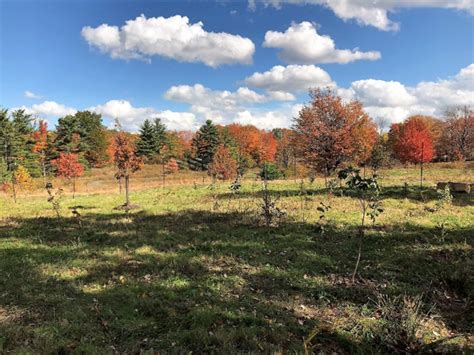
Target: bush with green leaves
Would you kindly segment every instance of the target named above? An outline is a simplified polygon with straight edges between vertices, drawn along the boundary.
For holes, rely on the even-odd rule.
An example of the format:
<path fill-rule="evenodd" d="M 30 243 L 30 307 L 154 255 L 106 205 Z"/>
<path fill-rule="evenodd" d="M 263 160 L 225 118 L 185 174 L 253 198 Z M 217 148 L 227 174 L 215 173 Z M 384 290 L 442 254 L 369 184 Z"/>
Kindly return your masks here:
<path fill-rule="evenodd" d="M 262 167 L 258 175 L 262 180 L 274 180 L 279 179 L 285 177 L 285 173 L 277 167 L 277 165 L 273 163 L 269 162 L 265 162 Z"/>

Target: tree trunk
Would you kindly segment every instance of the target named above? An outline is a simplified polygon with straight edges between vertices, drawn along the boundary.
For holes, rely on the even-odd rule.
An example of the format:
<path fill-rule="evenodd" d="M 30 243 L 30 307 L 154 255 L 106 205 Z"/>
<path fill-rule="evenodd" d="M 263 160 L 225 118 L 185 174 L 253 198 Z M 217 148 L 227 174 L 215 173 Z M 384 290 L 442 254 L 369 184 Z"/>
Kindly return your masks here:
<path fill-rule="evenodd" d="M 125 177 L 125 194 L 126 200 L 125 204 L 128 206 L 130 204 L 129 197 L 129 177 L 127 174 Z"/>
<path fill-rule="evenodd" d="M 421 156 L 420 173 L 420 189 L 424 188 L 423 187 L 423 170 L 424 146 L 424 142 L 422 142 L 421 151 Z"/>
<path fill-rule="evenodd" d="M 14 172 L 13 171 L 12 178 L 12 189 L 14 201 L 15 203 L 17 202 L 16 185 L 16 179 L 14 174 L 16 173 Z"/>
<path fill-rule="evenodd" d="M 165 163 L 163 160 L 162 165 L 162 183 L 164 189 L 165 186 L 165 177 L 166 179 L 165 172 Z"/>
<path fill-rule="evenodd" d="M 361 227 L 359 235 L 359 240 L 358 255 L 355 267 L 352 276 L 352 283 L 356 282 L 355 281 L 355 278 L 357 273 L 361 257 L 362 245 L 363 240 L 365 233 L 365 221 L 366 209 L 365 204 L 362 209 L 363 209 L 363 213 L 361 223 Z"/>
<path fill-rule="evenodd" d="M 74 175 L 73 180 L 73 199 L 75 198 L 76 186 L 76 178 Z"/>

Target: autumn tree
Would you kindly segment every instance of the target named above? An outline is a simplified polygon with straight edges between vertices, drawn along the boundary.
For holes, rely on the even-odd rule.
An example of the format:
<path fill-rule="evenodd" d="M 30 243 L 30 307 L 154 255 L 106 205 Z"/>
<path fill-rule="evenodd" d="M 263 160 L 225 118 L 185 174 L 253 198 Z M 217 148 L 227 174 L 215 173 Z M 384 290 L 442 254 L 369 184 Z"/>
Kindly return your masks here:
<path fill-rule="evenodd" d="M 219 144 L 219 136 L 218 131 L 216 127 L 211 120 L 207 120 L 204 125 L 200 127 L 193 139 L 193 148 L 195 152 L 195 158 L 197 162 L 197 167 L 201 170 L 206 170 L 208 166 L 212 161 L 217 148 Z"/>
<path fill-rule="evenodd" d="M 420 120 L 409 120 L 403 123 L 392 125 L 389 135 L 389 139 L 391 146 L 396 158 L 403 163 L 414 163 L 414 164 L 431 161 L 433 157 L 434 153 L 431 135 L 426 123 Z"/>
<path fill-rule="evenodd" d="M 72 182 L 73 190 L 73 198 L 75 197 L 76 187 L 76 179 L 82 175 L 84 171 L 83 165 L 79 162 L 77 154 L 71 153 L 60 153 L 59 157 L 51 162 L 56 169 L 56 175 L 67 179 Z"/>
<path fill-rule="evenodd" d="M 173 158 L 172 158 L 166 163 L 165 172 L 166 170 L 166 174 L 173 174 L 179 171 L 179 166 L 177 161 Z"/>
<path fill-rule="evenodd" d="M 120 132 L 116 134 L 114 142 L 114 162 L 117 170 L 115 175 L 117 179 L 124 179 L 125 185 L 125 203 L 123 207 L 127 208 L 131 207 L 129 196 L 129 184 L 130 176 L 142 168 L 143 162 L 142 157 L 138 157 L 135 150 L 135 146 L 129 136 L 125 132 Z"/>
<path fill-rule="evenodd" d="M 286 129 L 275 129 L 273 132 L 277 140 L 276 159 L 277 164 L 281 167 L 285 169 L 289 169 L 295 158 L 294 153 L 292 138 L 293 134 L 293 131 Z"/>
<path fill-rule="evenodd" d="M 351 161 L 355 164 L 365 167 L 369 162 L 372 155 L 372 150 L 378 139 L 377 126 L 366 114 L 365 116 L 355 120 L 353 126 L 350 131 L 353 150 Z M 362 107 L 358 108 L 357 106 L 362 104 L 358 103 L 355 106 L 355 112 L 359 111 L 363 112 Z"/>
<path fill-rule="evenodd" d="M 48 138 L 47 122 L 43 120 L 39 120 L 38 127 L 33 135 L 34 141 L 33 152 L 37 153 L 39 157 L 39 162 L 41 166 L 41 171 L 44 179 L 46 177 L 47 168 L 46 170 L 47 159 L 47 155 L 49 143 Z"/>
<path fill-rule="evenodd" d="M 208 172 L 214 179 L 225 180 L 231 179 L 236 177 L 237 173 L 237 163 L 233 157 L 229 149 L 221 144 L 217 148 L 212 161 L 208 167 Z"/>
<path fill-rule="evenodd" d="M 272 132 L 266 132 L 260 132 L 260 134 L 257 159 L 259 166 L 265 162 L 274 162 L 277 150 L 277 140 Z"/>
<path fill-rule="evenodd" d="M 474 159 L 474 110 L 470 107 L 465 106 L 463 107 L 455 107 L 447 110 L 445 114 L 445 120 L 438 146 L 439 152 L 438 154 L 443 156 L 450 160 L 470 160 Z"/>
<path fill-rule="evenodd" d="M 356 100 L 346 103 L 329 88 L 324 90 L 318 89 L 310 91 L 311 102 L 302 109 L 294 121 L 295 139 L 295 147 L 299 156 L 313 169 L 324 173 L 326 177 L 343 163 L 352 160 L 354 157 L 359 160 L 369 157 L 372 150 L 364 144 L 362 149 L 357 147 L 365 138 L 373 142 L 376 137 L 371 131 L 376 129 L 370 118 L 363 110 L 362 104 Z"/>
<path fill-rule="evenodd" d="M 432 140 L 430 132 L 426 122 L 419 120 L 409 120 L 401 124 L 393 125 L 389 133 L 391 137 L 392 149 L 397 159 L 398 159 L 403 163 L 411 162 L 409 163 L 420 164 L 420 187 L 423 187 L 423 163 L 433 160 L 434 152 Z"/>

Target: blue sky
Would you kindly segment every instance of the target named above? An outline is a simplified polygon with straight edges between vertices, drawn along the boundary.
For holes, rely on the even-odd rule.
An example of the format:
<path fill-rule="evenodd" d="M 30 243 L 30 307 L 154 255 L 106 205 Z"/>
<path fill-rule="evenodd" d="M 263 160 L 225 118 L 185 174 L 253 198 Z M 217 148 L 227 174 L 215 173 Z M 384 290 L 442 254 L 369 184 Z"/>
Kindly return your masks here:
<path fill-rule="evenodd" d="M 83 109 L 92 109 L 103 114 L 107 124 L 114 115 L 130 130 L 135 130 L 146 117 L 162 116 L 171 129 L 194 129 L 207 118 L 223 123 L 235 122 L 250 123 L 266 128 L 291 125 L 291 119 L 307 99 L 307 88 L 330 85 L 345 99 L 360 99 L 373 119 L 396 122 L 416 113 L 439 115 L 449 105 L 474 104 L 474 41 L 473 2 L 446 0 L 441 8 L 434 0 L 407 1 L 404 8 L 398 8 L 389 0 L 371 8 L 367 15 L 360 0 L 348 1 L 345 8 L 336 8 L 330 0 L 303 1 L 296 5 L 277 0 L 249 3 L 245 1 L 72 1 L 8 1 L 1 1 L 1 71 L 0 104 L 7 108 L 22 107 L 54 124 L 59 116 Z M 108 35 L 97 30 L 101 25 L 116 29 L 124 39 L 118 46 L 111 46 Z M 121 28 L 129 20 L 138 25 L 137 18 L 142 14 L 141 26 L 126 33 Z M 357 60 L 355 47 L 364 57 Z M 202 21 L 201 33 L 193 37 L 199 26 Z M 214 38 L 212 33 L 226 33 Z"/>

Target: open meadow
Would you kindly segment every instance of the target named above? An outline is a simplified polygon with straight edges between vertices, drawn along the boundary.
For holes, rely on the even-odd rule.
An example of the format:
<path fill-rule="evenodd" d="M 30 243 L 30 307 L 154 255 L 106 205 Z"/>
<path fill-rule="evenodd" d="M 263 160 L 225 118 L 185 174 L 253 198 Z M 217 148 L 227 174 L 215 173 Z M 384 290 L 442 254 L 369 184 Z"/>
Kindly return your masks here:
<path fill-rule="evenodd" d="M 150 353 L 154 350 L 180 352 L 282 352 L 367 353 L 444 351 L 456 353 L 473 351 L 474 194 L 454 194 L 452 202 L 442 203 L 435 187 L 437 181 L 473 181 L 473 164 L 431 164 L 426 167 L 423 191 L 419 187 L 419 170 L 415 168 L 397 168 L 381 171 L 381 198 L 383 211 L 373 224 L 368 222 L 363 242 L 361 261 L 355 283 L 350 280 L 357 256 L 359 223 L 361 214 L 358 200 L 338 185 L 329 192 L 320 176 L 312 183 L 298 179 L 269 181 L 269 190 L 276 207 L 284 213 L 268 227 L 262 220 L 262 182 L 247 174 L 238 193 L 230 191 L 230 182 L 213 184 L 203 173 L 179 173 L 162 186 L 158 168 L 148 166 L 131 179 L 131 202 L 140 206 L 130 211 L 113 210 L 124 201 L 110 169 L 96 169 L 87 172 L 79 181 L 76 198 L 67 192 L 61 199 L 57 216 L 43 189 L 21 194 L 16 204 L 7 193 L 0 196 L 0 352 L 25 353 Z M 318 210 L 322 203 L 330 208 Z"/>

